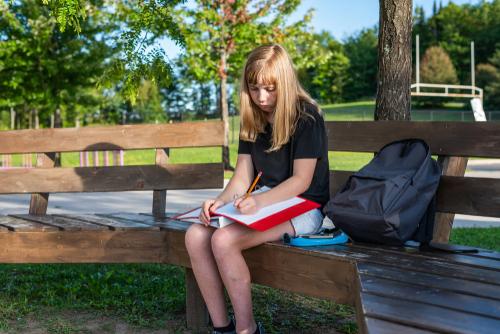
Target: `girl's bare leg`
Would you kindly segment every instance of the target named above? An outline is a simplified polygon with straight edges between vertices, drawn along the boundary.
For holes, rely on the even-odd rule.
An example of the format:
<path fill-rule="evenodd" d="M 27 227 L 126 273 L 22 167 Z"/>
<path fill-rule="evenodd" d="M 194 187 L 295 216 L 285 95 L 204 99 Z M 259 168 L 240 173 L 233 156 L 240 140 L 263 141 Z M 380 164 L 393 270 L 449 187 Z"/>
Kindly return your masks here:
<path fill-rule="evenodd" d="M 219 271 L 230 298 L 235 314 L 237 332 L 241 334 L 252 334 L 256 329 L 256 325 L 253 314 L 251 292 L 251 279 L 248 267 L 242 255 L 243 250 L 254 247 L 269 241 L 274 241 L 279 240 L 285 232 L 294 236 L 294 230 L 290 222 L 286 222 L 264 232 L 252 230 L 244 226 L 237 224 L 233 224 L 217 230 L 213 233 L 212 240 L 212 248 Z"/>
<path fill-rule="evenodd" d="M 185 243 L 189 254 L 192 267 L 197 282 L 209 312 L 214 327 L 225 327 L 229 322 L 222 281 L 212 252 L 211 243 L 211 239 L 215 229 L 211 227 L 207 227 L 197 224 L 193 224 L 188 229 L 185 236 Z"/>

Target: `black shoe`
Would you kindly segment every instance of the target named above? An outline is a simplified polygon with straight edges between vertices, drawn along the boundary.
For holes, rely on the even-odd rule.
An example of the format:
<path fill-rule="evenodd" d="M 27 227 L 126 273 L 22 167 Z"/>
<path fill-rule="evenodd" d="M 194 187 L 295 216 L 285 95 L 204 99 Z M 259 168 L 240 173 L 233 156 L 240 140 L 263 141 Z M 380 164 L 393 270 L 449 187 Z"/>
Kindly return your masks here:
<path fill-rule="evenodd" d="M 236 334 L 234 319 L 231 316 L 229 325 L 223 328 L 214 328 L 212 334 Z"/>

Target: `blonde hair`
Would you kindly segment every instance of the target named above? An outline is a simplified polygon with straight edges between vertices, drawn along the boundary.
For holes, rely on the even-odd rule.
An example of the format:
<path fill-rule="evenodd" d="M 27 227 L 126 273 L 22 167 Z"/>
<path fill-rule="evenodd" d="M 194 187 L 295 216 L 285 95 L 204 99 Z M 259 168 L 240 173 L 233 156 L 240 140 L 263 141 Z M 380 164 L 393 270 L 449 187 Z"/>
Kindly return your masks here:
<path fill-rule="evenodd" d="M 289 141 L 295 130 L 298 120 L 303 114 L 304 102 L 317 106 L 317 104 L 301 86 L 299 82 L 289 55 L 281 45 L 272 44 L 258 47 L 249 54 L 241 80 L 240 95 L 240 113 L 241 117 L 240 138 L 246 141 L 255 142 L 258 133 L 264 132 L 267 121 L 262 110 L 253 103 L 249 91 L 249 85 L 259 84 L 274 85 L 277 95 L 273 125 L 272 142 L 269 151 L 274 151 L 278 150 Z"/>

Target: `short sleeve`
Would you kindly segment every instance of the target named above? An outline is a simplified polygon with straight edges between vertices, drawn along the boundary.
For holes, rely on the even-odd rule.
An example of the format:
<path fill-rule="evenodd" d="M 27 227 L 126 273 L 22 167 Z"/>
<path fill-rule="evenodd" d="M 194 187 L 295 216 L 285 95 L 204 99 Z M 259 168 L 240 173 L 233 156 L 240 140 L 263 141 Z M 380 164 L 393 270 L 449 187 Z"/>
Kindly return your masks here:
<path fill-rule="evenodd" d="M 243 139 L 239 139 L 238 152 L 238 154 L 251 154 L 251 142 L 242 140 Z"/>
<path fill-rule="evenodd" d="M 321 158 L 326 144 L 326 134 L 324 121 L 321 115 L 317 111 L 313 111 L 303 116 L 300 120 L 294 135 L 293 144 L 293 159 Z"/>

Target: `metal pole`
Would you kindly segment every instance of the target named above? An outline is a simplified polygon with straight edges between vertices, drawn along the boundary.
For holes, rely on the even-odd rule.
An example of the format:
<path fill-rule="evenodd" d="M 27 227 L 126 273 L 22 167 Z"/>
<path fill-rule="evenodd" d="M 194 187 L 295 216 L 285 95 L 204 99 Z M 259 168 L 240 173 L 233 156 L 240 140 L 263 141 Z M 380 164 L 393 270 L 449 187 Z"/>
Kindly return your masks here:
<path fill-rule="evenodd" d="M 15 126 L 15 122 L 16 112 L 15 113 L 14 108 L 11 107 L 10 111 L 11 117 L 11 130 L 14 130 Z"/>
<path fill-rule="evenodd" d="M 471 84 L 474 88 L 475 86 L 475 66 L 474 47 L 474 41 L 472 41 L 471 44 Z M 472 89 L 472 94 L 475 95 L 475 91 L 476 90 Z"/>
<path fill-rule="evenodd" d="M 419 64 L 419 36 L 417 33 L 416 38 L 416 81 L 417 87 L 416 85 L 417 92 L 420 92 L 420 88 L 419 83 L 420 83 Z"/>

